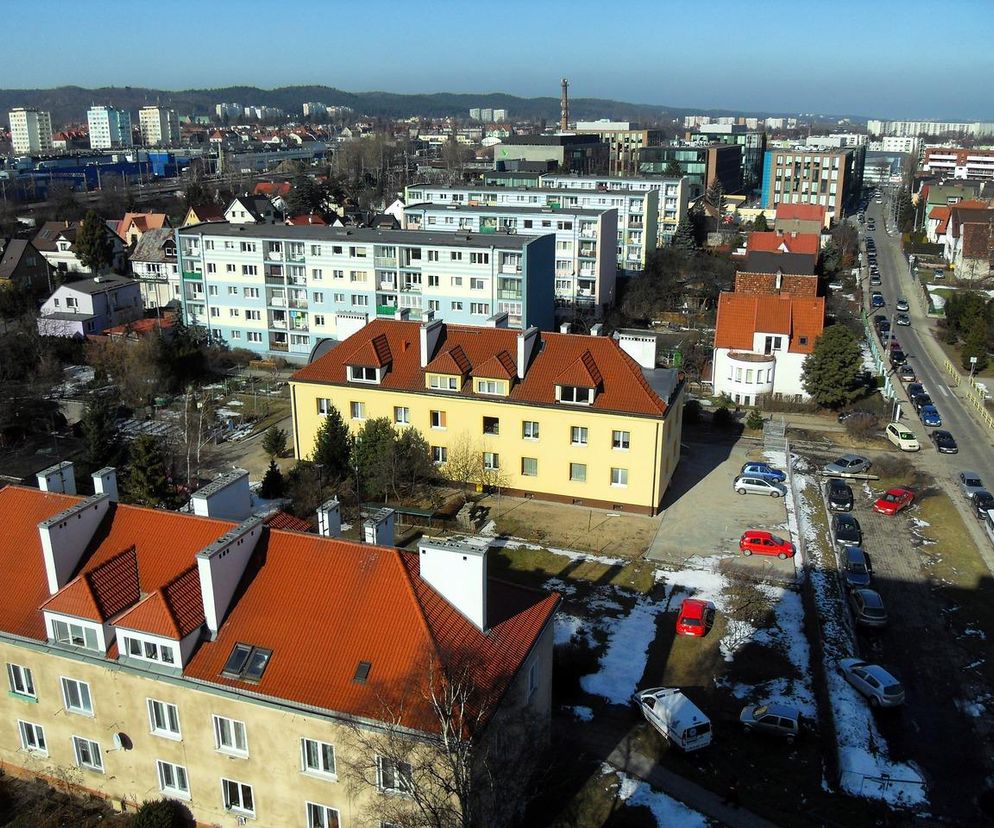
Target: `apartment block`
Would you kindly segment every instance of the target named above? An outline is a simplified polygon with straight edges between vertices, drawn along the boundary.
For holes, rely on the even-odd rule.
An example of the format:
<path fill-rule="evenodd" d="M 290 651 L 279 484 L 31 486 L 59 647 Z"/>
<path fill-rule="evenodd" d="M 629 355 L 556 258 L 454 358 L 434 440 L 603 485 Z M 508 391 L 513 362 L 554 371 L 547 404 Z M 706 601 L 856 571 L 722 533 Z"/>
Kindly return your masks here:
<path fill-rule="evenodd" d="M 493 718 L 524 744 L 547 739 L 551 702 L 553 620 L 559 597 L 487 578 L 487 548 L 424 538 L 416 552 L 275 528 L 259 518 L 236 521 L 118 504 L 113 468 L 94 473 L 96 496 L 76 497 L 71 462 L 39 473 L 41 490 L 11 485 L 0 491 L 0 557 L 5 573 L 5 598 L 0 611 L 0 658 L 8 691 L 0 695 L 0 757 L 6 772 L 33 778 L 72 773 L 75 786 L 133 812 L 143 800 L 169 796 L 185 803 L 199 825 L 334 826 L 379 825 L 386 804 L 402 805 L 421 775 L 436 765 L 417 746 L 441 727 L 426 701 L 439 676 L 456 673 L 456 651 L 474 660 L 473 723 L 467 718 L 466 739 L 480 740 Z M 373 738 L 389 727 L 393 742 Z M 415 748 L 399 759 L 408 738 Z"/>
<path fill-rule="evenodd" d="M 547 187 L 543 176 L 541 188 L 491 186 L 453 187 L 423 183 L 408 186 L 405 190 L 405 201 L 410 204 L 426 202 L 446 206 L 453 204 L 480 207 L 517 207 L 550 208 L 554 210 L 582 209 L 587 210 L 617 210 L 617 268 L 622 271 L 639 271 L 644 269 L 646 253 L 656 247 L 659 194 L 658 190 L 614 190 L 610 192 L 587 189 L 567 189 L 563 187 Z M 564 180 L 583 180 L 565 176 Z M 560 180 L 552 176 L 548 181 Z"/>
<path fill-rule="evenodd" d="M 617 235 L 617 209 L 587 210 L 578 208 L 524 207 L 509 206 L 483 207 L 460 204 L 438 205 L 429 203 L 408 205 L 404 209 L 404 229 L 437 232 L 538 236 L 554 233 L 556 238 L 555 287 L 556 305 L 562 307 L 581 306 L 595 308 L 599 315 L 614 302 L 618 260 L 614 241 Z"/>
<path fill-rule="evenodd" d="M 259 224 L 208 223 L 183 227 L 177 233 L 183 319 L 189 325 L 209 329 L 213 337 L 266 356 L 304 361 L 320 339 L 344 338 L 369 319 L 405 315 L 413 319 L 436 317 L 467 324 L 485 324 L 490 317 L 506 312 L 513 326 L 551 328 L 554 324 L 555 235 L 540 236 L 446 233 Z"/>
<path fill-rule="evenodd" d="M 942 147 L 926 147 L 922 171 L 948 179 L 989 180 L 994 179 L 994 149 L 973 149 Z"/>
<path fill-rule="evenodd" d="M 168 303 L 181 301 L 181 280 L 178 271 L 175 234 L 170 227 L 147 229 L 138 240 L 130 257 L 132 272 L 141 289 L 142 303 L 147 310 L 165 307 Z"/>
<path fill-rule="evenodd" d="M 146 106 L 139 110 L 139 122 L 143 146 L 177 146 L 180 141 L 179 119 L 175 110 L 157 106 Z"/>
<path fill-rule="evenodd" d="M 857 202 L 862 190 L 866 145 L 837 150 L 821 151 L 802 146 L 791 149 L 768 150 L 765 157 L 762 187 L 762 203 L 764 207 L 776 207 L 781 204 L 817 204 L 825 207 L 835 221 L 841 220 L 848 208 Z"/>
<path fill-rule="evenodd" d="M 724 142 L 708 144 L 677 144 L 644 148 L 640 153 L 639 171 L 644 174 L 659 175 L 668 174 L 672 164 L 678 166 L 682 175 L 687 177 L 691 184 L 691 200 L 700 197 L 715 181 L 719 181 L 726 195 L 740 193 L 743 188 L 743 167 L 744 147 L 738 144 Z"/>
<path fill-rule="evenodd" d="M 687 142 L 707 144 L 715 143 L 738 144 L 743 148 L 741 157 L 743 188 L 746 193 L 751 193 L 759 187 L 761 181 L 762 167 L 767 141 L 765 132 L 739 124 L 704 123 L 699 125 L 697 131 L 686 133 Z"/>
<path fill-rule="evenodd" d="M 386 417 L 399 428 L 416 427 L 429 442 L 434 460 L 445 471 L 445 463 L 464 454 L 500 479 L 502 491 L 573 504 L 656 515 L 680 456 L 683 378 L 676 370 L 644 368 L 610 337 L 448 325 L 440 321 L 421 324 L 377 319 L 293 375 L 290 382 L 296 457 L 311 457 L 318 429 L 333 405 L 355 430 L 370 418 Z"/>
<path fill-rule="evenodd" d="M 867 131 L 872 135 L 878 136 L 885 135 L 892 135 L 900 137 L 937 136 L 956 133 L 976 137 L 994 135 L 994 122 L 951 122 L 911 120 L 900 121 L 871 119 L 867 123 Z"/>
<path fill-rule="evenodd" d="M 614 175 L 629 175 L 637 172 L 639 152 L 642 148 L 662 143 L 665 136 L 664 130 L 654 129 L 645 129 L 626 121 L 611 121 L 607 118 L 594 121 L 577 121 L 574 128 L 577 133 L 597 135 L 601 141 L 609 145 L 609 174 Z"/>
<path fill-rule="evenodd" d="M 506 162 L 553 162 L 560 171 L 581 174 L 606 174 L 609 166 L 610 148 L 595 135 L 558 134 L 554 135 L 522 135 L 510 136 L 501 143 L 494 145 L 494 169 L 501 169 Z M 487 121 L 486 110 L 481 110 L 481 120 Z"/>
<path fill-rule="evenodd" d="M 11 131 L 12 150 L 16 154 L 33 154 L 53 151 L 51 117 L 49 112 L 28 108 L 15 108 L 9 112 L 9 120 Z"/>
<path fill-rule="evenodd" d="M 133 145 L 131 117 L 129 112 L 113 108 L 109 106 L 94 106 L 89 109 L 87 114 L 91 149 L 106 149 L 124 147 L 129 147 Z"/>

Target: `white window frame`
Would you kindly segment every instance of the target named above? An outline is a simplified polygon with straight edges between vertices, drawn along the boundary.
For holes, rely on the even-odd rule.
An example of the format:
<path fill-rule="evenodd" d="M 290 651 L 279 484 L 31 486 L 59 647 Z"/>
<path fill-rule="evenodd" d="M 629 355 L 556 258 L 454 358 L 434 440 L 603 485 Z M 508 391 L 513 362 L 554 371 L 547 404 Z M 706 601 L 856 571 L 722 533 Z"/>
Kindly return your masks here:
<path fill-rule="evenodd" d="M 447 446 L 431 446 L 432 460 L 435 465 L 441 465 L 447 462 Z"/>
<path fill-rule="evenodd" d="M 403 406 L 394 406 L 394 423 L 398 425 L 410 425 L 410 408 Z"/>
<path fill-rule="evenodd" d="M 26 698 L 37 699 L 37 694 L 33 680 L 33 675 L 31 669 L 18 664 L 8 663 L 7 668 L 10 691 L 14 695 Z"/>
<path fill-rule="evenodd" d="M 503 395 L 503 385 L 500 381 L 487 379 L 477 379 L 476 384 L 476 392 L 480 394 L 495 395 Z"/>
<path fill-rule="evenodd" d="M 570 437 L 570 444 L 573 446 L 584 446 L 588 445 L 589 437 L 589 431 L 588 427 L 578 426 L 571 426 Z"/>
<path fill-rule="evenodd" d="M 572 482 L 578 482 L 585 483 L 587 478 L 587 464 L 570 462 L 569 467 L 569 480 Z M 574 476 L 574 469 L 582 469 L 582 477 Z"/>
<path fill-rule="evenodd" d="M 305 805 L 306 824 L 307 828 L 341 828 L 341 815 L 338 809 L 306 800 Z"/>
<path fill-rule="evenodd" d="M 435 430 L 447 430 L 447 421 L 446 412 L 442 410 L 430 410 L 430 427 Z"/>
<path fill-rule="evenodd" d="M 364 421 L 366 417 L 365 403 L 360 401 L 350 401 L 350 419 L 357 421 Z"/>
<path fill-rule="evenodd" d="M 628 468 L 612 467 L 611 470 L 611 487 L 624 488 L 628 486 Z"/>
<path fill-rule="evenodd" d="M 522 421 L 522 439 L 533 441 L 537 441 L 540 436 L 540 425 L 538 421 Z"/>
<path fill-rule="evenodd" d="M 244 722 L 215 714 L 212 714 L 215 748 L 220 753 L 240 757 L 248 757 L 249 753 L 247 738 L 247 730 Z M 242 748 L 238 746 L 238 733 L 240 729 Z M 229 740 L 232 744 L 225 744 Z"/>
<path fill-rule="evenodd" d="M 58 643 L 98 652 L 101 651 L 100 642 L 100 637 L 96 628 L 92 626 L 69 621 L 59 618 L 51 618 L 52 639 Z M 82 643 L 77 643 L 78 638 Z M 92 647 L 90 642 L 92 636 Z"/>
<path fill-rule="evenodd" d="M 411 765 L 405 762 L 391 760 L 385 757 L 376 756 L 377 786 L 381 792 L 399 795 L 407 795 L 411 787 L 410 779 L 412 771 Z M 407 767 L 406 782 L 403 770 L 403 766 Z M 387 784 L 392 779 L 392 784 Z"/>
<path fill-rule="evenodd" d="M 531 457 L 521 457 L 521 476 L 527 476 L 534 477 L 538 476 L 538 459 Z M 534 471 L 528 473 L 525 469 L 525 461 L 530 461 L 534 463 Z"/>
<path fill-rule="evenodd" d="M 98 742 L 79 736 L 72 736 L 73 749 L 75 761 L 78 767 L 101 773 L 105 772 L 102 756 L 102 752 Z M 89 761 L 87 761 L 83 751 L 86 750 L 89 754 Z"/>
<path fill-rule="evenodd" d="M 593 389 L 576 386 L 557 386 L 557 397 L 558 401 L 571 404 L 582 405 L 591 405 L 593 401 Z M 586 399 L 580 399 L 578 395 L 579 391 L 587 391 Z"/>
<path fill-rule="evenodd" d="M 350 381 L 368 383 L 379 383 L 379 371 L 376 367 L 349 365 L 348 368 Z"/>
<path fill-rule="evenodd" d="M 301 740 L 301 769 L 304 773 L 331 780 L 337 780 L 337 756 L 334 744 L 304 737 Z M 308 756 L 308 745 L 313 745 L 314 754 L 317 760 L 317 766 L 311 765 Z M 324 751 L 327 747 L 331 751 L 331 765 L 329 769 L 326 765 L 326 757 Z"/>
<path fill-rule="evenodd" d="M 62 676 L 61 683 L 64 707 L 67 712 L 90 717 L 93 717 L 93 702 L 91 693 L 89 683 L 84 681 L 74 679 Z M 77 695 L 80 701 L 79 707 L 73 706 L 70 702 L 70 686 L 75 686 Z M 84 705 L 84 695 L 86 704 Z"/>
<path fill-rule="evenodd" d="M 483 466 L 485 470 L 492 471 L 496 471 L 500 469 L 499 453 L 495 452 L 483 452 Z"/>
<path fill-rule="evenodd" d="M 612 449 L 616 451 L 628 451 L 630 448 L 630 432 L 622 430 L 612 430 Z"/>
<path fill-rule="evenodd" d="M 24 751 L 35 755 L 44 756 L 48 756 L 47 743 L 43 726 L 38 724 L 21 720 L 17 720 L 17 724 L 21 747 Z"/>
<path fill-rule="evenodd" d="M 174 667 L 177 663 L 176 659 L 175 648 L 173 644 L 166 644 L 146 638 L 140 638 L 131 633 L 122 633 L 119 649 L 127 658 L 140 660 Z"/>
<path fill-rule="evenodd" d="M 181 740 L 182 736 L 177 705 L 153 698 L 147 698 L 147 705 L 149 717 L 150 732 L 155 735 L 174 740 Z M 163 724 L 157 724 L 160 719 Z"/>
<path fill-rule="evenodd" d="M 225 810 L 233 813 L 255 817 L 255 804 L 254 791 L 252 785 L 235 780 L 222 777 L 220 781 L 222 790 L 222 805 Z M 229 792 L 229 785 L 237 790 L 238 797 L 237 804 L 228 796 Z M 244 807 L 245 795 L 245 789 L 248 789 L 248 797 L 251 801 L 251 808 Z"/>
<path fill-rule="evenodd" d="M 166 795 L 187 800 L 191 799 L 189 780 L 189 775 L 185 766 L 163 760 L 156 760 L 156 768 L 160 791 Z M 167 774 L 172 774 L 172 785 L 167 778 Z M 182 779 L 183 786 L 178 785 Z"/>

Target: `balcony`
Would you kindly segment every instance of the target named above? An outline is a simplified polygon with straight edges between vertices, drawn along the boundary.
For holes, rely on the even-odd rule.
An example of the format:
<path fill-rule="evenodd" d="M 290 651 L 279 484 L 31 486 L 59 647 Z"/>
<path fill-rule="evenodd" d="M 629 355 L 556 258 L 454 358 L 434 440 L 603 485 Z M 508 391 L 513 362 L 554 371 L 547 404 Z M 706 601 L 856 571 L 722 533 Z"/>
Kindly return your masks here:
<path fill-rule="evenodd" d="M 289 301 L 289 308 L 308 309 L 308 300 L 300 298 L 291 298 Z"/>
<path fill-rule="evenodd" d="M 198 271 L 185 271 L 181 272 L 184 279 L 197 280 L 203 280 L 203 273 Z"/>
<path fill-rule="evenodd" d="M 283 259 L 283 253 L 271 250 L 266 252 L 265 256 L 268 261 L 274 261 L 281 262 Z"/>
<path fill-rule="evenodd" d="M 522 266 L 519 264 L 501 264 L 499 272 L 503 274 L 520 274 L 522 270 Z"/>
<path fill-rule="evenodd" d="M 271 341 L 269 350 L 273 351 L 288 352 L 288 342 L 281 342 Z"/>
<path fill-rule="evenodd" d="M 297 251 L 292 250 L 288 251 L 286 258 L 288 262 L 297 263 L 303 263 L 305 260 L 305 255 L 303 249 Z"/>
<path fill-rule="evenodd" d="M 393 317 L 397 310 L 397 305 L 376 305 L 376 312 L 378 316 L 386 316 Z"/>
<path fill-rule="evenodd" d="M 521 290 L 512 290 L 498 289 L 497 294 L 497 300 L 522 301 L 522 295 Z"/>
<path fill-rule="evenodd" d="M 596 247 L 592 246 L 588 246 L 586 247 L 581 247 L 578 254 L 582 258 L 596 258 L 597 254 L 596 251 Z"/>
<path fill-rule="evenodd" d="M 275 319 L 270 322 L 270 327 L 277 329 L 287 329 L 287 322 L 284 320 L 277 320 Z"/>
<path fill-rule="evenodd" d="M 597 273 L 595 268 L 587 266 L 583 266 L 578 270 L 578 275 L 582 277 L 596 277 Z"/>
<path fill-rule="evenodd" d="M 291 326 L 289 330 L 297 332 L 305 332 L 309 331 L 309 324 L 305 321 L 303 322 L 296 322 Z"/>
<path fill-rule="evenodd" d="M 409 283 L 404 283 L 401 287 L 401 292 L 419 294 L 422 292 L 422 288 L 421 284 Z"/>
<path fill-rule="evenodd" d="M 281 275 L 265 274 L 265 285 L 279 285 L 281 286 L 285 284 L 285 278 Z"/>
<path fill-rule="evenodd" d="M 398 263 L 396 256 L 392 257 L 374 256 L 374 268 L 387 268 L 394 269 L 397 267 Z"/>
<path fill-rule="evenodd" d="M 286 307 L 286 301 L 284 297 L 278 297 L 274 296 L 269 298 L 268 304 L 273 307 L 281 308 Z"/>
<path fill-rule="evenodd" d="M 630 217 L 628 223 L 629 229 L 641 229 L 644 225 L 641 216 L 637 219 Z"/>

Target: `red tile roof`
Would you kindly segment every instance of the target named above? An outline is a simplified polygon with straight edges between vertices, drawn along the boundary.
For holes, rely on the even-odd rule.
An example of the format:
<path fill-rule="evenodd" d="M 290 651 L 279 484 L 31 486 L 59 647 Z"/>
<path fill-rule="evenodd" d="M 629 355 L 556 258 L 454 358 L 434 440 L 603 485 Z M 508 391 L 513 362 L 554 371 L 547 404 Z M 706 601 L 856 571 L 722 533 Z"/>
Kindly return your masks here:
<path fill-rule="evenodd" d="M 287 219 L 287 224 L 296 226 L 303 225 L 326 225 L 327 223 L 321 215 L 315 213 L 314 214 L 298 215 Z"/>
<path fill-rule="evenodd" d="M 719 297 L 715 339 L 715 347 L 746 351 L 752 350 L 755 333 L 781 334 L 789 337 L 789 351 L 793 353 L 810 353 L 813 349 L 814 341 L 824 330 L 824 298 L 786 295 L 764 295 L 723 292 Z M 800 343 L 801 336 L 806 338 L 805 345 Z"/>
<path fill-rule="evenodd" d="M 279 529 L 302 532 L 310 532 L 313 528 L 311 523 L 295 516 L 282 510 L 278 510 L 265 519 L 265 524 L 274 529 Z"/>
<path fill-rule="evenodd" d="M 473 368 L 473 376 L 497 379 L 512 379 L 516 377 L 517 370 L 515 361 L 506 350 L 502 350 Z"/>
<path fill-rule="evenodd" d="M 148 595 L 131 609 L 120 616 L 115 623 L 121 627 L 177 639 L 181 639 L 201 626 L 205 620 L 198 568 L 194 565 L 185 570 L 164 586 Z"/>
<path fill-rule="evenodd" d="M 104 622 L 139 601 L 140 591 L 135 547 L 131 546 L 74 579 L 44 604 L 44 608 L 51 611 Z"/>
<path fill-rule="evenodd" d="M 947 206 L 937 206 L 932 209 L 928 219 L 936 220 L 938 223 L 935 231 L 937 235 L 944 235 L 946 232 L 951 212 L 951 208 Z"/>
<path fill-rule="evenodd" d="M 557 384 L 591 388 L 598 388 L 603 381 L 603 377 L 589 351 L 586 351 L 556 377 Z"/>
<path fill-rule="evenodd" d="M 467 375 L 471 368 L 469 360 L 461 346 L 457 346 L 440 354 L 426 366 L 426 372 L 435 373 Z"/>
<path fill-rule="evenodd" d="M 381 368 L 391 362 L 391 350 L 386 336 L 379 335 L 369 340 L 363 341 L 347 359 L 347 364 L 356 366 Z"/>
<path fill-rule="evenodd" d="M 808 254 L 818 254 L 820 249 L 820 235 L 812 233 L 803 233 L 751 232 L 747 240 L 747 252 L 782 252 Z"/>
<path fill-rule="evenodd" d="M 826 209 L 823 205 L 807 204 L 778 204 L 776 208 L 776 220 L 818 221 L 824 223 Z"/>
<path fill-rule="evenodd" d="M 540 405 L 556 406 L 556 385 L 562 381 L 563 369 L 581 360 L 589 374 L 594 366 L 601 379 L 602 387 L 590 409 L 656 417 L 666 413 L 667 405 L 650 387 L 637 363 L 623 351 L 613 338 L 542 332 L 540 345 L 522 379 L 513 384 L 509 397 L 510 401 Z M 374 320 L 312 363 L 296 372 L 291 381 L 348 385 L 346 367 L 357 349 L 381 335 L 387 338 L 393 358 L 391 369 L 382 380 L 380 387 L 405 392 L 434 393 L 425 388 L 424 369 L 420 366 L 419 323 L 394 320 Z M 433 360 L 458 347 L 463 351 L 472 371 L 502 350 L 516 354 L 518 331 L 512 329 L 446 325 Z M 465 396 L 476 397 L 472 384 L 467 384 L 460 392 Z"/>

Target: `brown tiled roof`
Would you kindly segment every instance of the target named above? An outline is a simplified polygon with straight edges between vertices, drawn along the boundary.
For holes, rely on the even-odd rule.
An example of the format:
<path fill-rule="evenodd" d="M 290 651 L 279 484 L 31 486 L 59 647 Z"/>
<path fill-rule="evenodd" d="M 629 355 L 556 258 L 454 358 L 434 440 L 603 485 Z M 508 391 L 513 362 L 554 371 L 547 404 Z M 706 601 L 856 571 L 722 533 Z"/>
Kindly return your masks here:
<path fill-rule="evenodd" d="M 584 353 L 556 377 L 557 384 L 592 388 L 599 387 L 604 380 L 589 350 Z"/>
<path fill-rule="evenodd" d="M 512 379 L 516 377 L 517 370 L 515 361 L 504 349 L 473 368 L 473 376 L 500 379 Z"/>
<path fill-rule="evenodd" d="M 800 297 L 788 295 L 760 295 L 723 292 L 719 298 L 715 337 L 715 347 L 746 351 L 751 351 L 755 332 L 789 336 L 789 351 L 795 353 L 810 353 L 813 349 L 814 341 L 822 333 L 824 326 L 824 297 Z M 801 336 L 806 338 L 805 345 L 800 343 Z"/>
<path fill-rule="evenodd" d="M 148 595 L 130 610 L 119 617 L 115 623 L 121 627 L 177 639 L 182 638 L 202 625 L 205 621 L 199 574 L 196 566 L 190 566 L 163 587 Z"/>
<path fill-rule="evenodd" d="M 453 374 L 460 374 L 464 376 L 470 372 L 471 366 L 468 358 L 460 345 L 457 345 L 451 349 L 443 351 L 428 364 L 425 370 L 432 373 Z"/>
<path fill-rule="evenodd" d="M 990 259 L 994 250 L 994 211 L 991 211 L 991 222 L 982 222 L 963 224 L 961 229 L 962 243 L 962 254 L 964 258 L 973 259 Z"/>
<path fill-rule="evenodd" d="M 789 294 L 801 296 L 816 296 L 818 292 L 818 277 L 813 275 L 796 274 L 756 273 L 737 271 L 735 277 L 734 292 L 741 294 L 753 293 L 758 294 Z M 780 285 L 777 289 L 778 277 Z"/>
<path fill-rule="evenodd" d="M 784 204 L 777 204 L 776 211 L 776 220 L 786 220 L 815 221 L 824 222 L 826 208 L 822 205 L 808 204 Z"/>
<path fill-rule="evenodd" d="M 780 252 L 810 254 L 817 255 L 820 249 L 820 238 L 818 234 L 810 233 L 782 233 L 770 231 L 771 232 L 750 232 L 747 241 L 747 252 Z M 781 247 L 787 248 L 781 252 Z"/>
<path fill-rule="evenodd" d="M 928 217 L 938 222 L 935 233 L 938 235 L 943 235 L 946 233 L 951 213 L 951 208 L 947 206 L 935 206 Z"/>
<path fill-rule="evenodd" d="M 667 405 L 650 387 L 637 363 L 623 351 L 613 338 L 542 332 L 541 341 L 524 377 L 514 384 L 509 395 L 509 401 L 540 405 L 556 406 L 556 385 L 561 383 L 563 372 L 579 361 L 593 379 L 600 377 L 601 388 L 590 409 L 657 417 L 666 413 Z M 382 388 L 408 392 L 433 393 L 425 388 L 424 371 L 420 366 L 419 323 L 394 320 L 374 320 L 312 363 L 296 372 L 291 381 L 349 385 L 345 371 L 352 354 L 357 348 L 381 335 L 387 337 L 393 357 L 391 369 L 380 384 Z M 503 350 L 516 354 L 518 331 L 510 329 L 452 325 L 446 325 L 440 354 L 461 345 L 471 366 L 476 366 Z M 471 384 L 466 384 L 461 391 L 463 396 L 477 397 Z"/>
<path fill-rule="evenodd" d="M 279 509 L 266 518 L 265 523 L 269 528 L 303 532 L 310 532 L 313 528 L 311 523 Z"/>
<path fill-rule="evenodd" d="M 391 362 L 391 351 L 387 337 L 381 335 L 362 342 L 348 358 L 347 364 L 356 366 L 381 368 Z"/>

